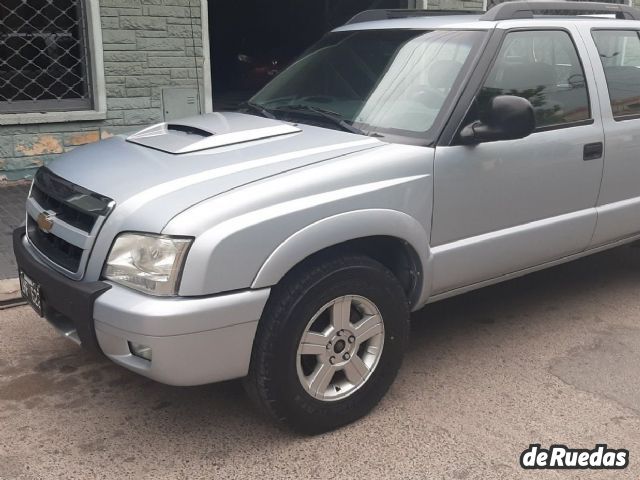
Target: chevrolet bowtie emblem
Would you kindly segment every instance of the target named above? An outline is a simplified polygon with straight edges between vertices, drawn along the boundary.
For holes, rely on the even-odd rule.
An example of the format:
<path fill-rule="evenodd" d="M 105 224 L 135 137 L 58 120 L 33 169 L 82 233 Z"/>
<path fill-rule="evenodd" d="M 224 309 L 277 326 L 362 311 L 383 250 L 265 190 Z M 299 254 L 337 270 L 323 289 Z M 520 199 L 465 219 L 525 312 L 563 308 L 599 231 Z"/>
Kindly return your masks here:
<path fill-rule="evenodd" d="M 37 218 L 37 224 L 40 230 L 46 233 L 50 232 L 53 226 L 54 222 L 55 213 L 41 212 Z"/>

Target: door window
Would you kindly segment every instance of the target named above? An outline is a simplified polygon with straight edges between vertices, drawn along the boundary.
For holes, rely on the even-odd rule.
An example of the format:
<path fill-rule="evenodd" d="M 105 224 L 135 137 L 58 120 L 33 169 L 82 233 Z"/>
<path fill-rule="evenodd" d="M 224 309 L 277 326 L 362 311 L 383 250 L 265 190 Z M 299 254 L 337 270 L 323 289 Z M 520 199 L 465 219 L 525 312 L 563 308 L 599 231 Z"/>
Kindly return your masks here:
<path fill-rule="evenodd" d="M 492 99 L 499 95 L 512 95 L 526 98 L 534 107 L 537 129 L 544 129 L 567 126 L 590 119 L 589 97 L 583 68 L 574 44 L 569 34 L 564 31 L 522 31 L 510 32 L 506 36 L 496 60 L 480 92 L 465 124 L 484 118 L 483 114 L 488 108 Z"/>
<path fill-rule="evenodd" d="M 604 71 L 607 83 L 612 111 L 615 119 L 620 120 L 637 117 L 640 113 L 640 38 L 637 31 L 610 31 L 593 31 L 593 37 L 597 47 Z"/>

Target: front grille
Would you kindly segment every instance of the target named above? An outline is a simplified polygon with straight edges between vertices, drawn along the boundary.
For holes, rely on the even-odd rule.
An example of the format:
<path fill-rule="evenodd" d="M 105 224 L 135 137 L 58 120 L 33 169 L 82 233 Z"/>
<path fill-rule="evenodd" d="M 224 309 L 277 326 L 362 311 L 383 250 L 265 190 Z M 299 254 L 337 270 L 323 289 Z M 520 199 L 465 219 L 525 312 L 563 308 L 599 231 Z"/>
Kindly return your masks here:
<path fill-rule="evenodd" d="M 103 196 L 72 183 L 54 174 L 44 166 L 36 174 L 27 205 L 28 216 L 27 223 L 27 236 L 33 246 L 54 265 L 72 273 L 74 278 L 81 278 L 91 245 L 103 222 L 113 206 L 113 201 L 107 197 Z M 38 218 L 44 214 L 47 221 L 53 222 L 53 228 L 40 228 Z"/>
<path fill-rule="evenodd" d="M 50 233 L 46 233 L 39 229 L 34 219 L 28 216 L 27 223 L 27 230 L 30 241 L 38 250 L 52 261 L 67 270 L 74 272 L 78 270 L 82 256 L 83 250 Z"/>
<path fill-rule="evenodd" d="M 90 233 L 98 217 L 90 214 L 85 213 L 58 200 L 42 191 L 38 185 L 34 185 L 31 191 L 31 195 L 44 210 L 56 212 L 56 216 L 67 223 L 88 233 Z"/>

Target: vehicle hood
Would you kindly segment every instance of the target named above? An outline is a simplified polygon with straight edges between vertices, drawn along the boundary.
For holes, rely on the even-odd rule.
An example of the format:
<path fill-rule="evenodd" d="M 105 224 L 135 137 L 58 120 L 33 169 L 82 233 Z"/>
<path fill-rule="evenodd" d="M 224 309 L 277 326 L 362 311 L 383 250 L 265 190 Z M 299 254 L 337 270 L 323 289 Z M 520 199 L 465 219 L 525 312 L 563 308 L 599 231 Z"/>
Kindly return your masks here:
<path fill-rule="evenodd" d="M 301 124 L 293 124 L 240 113 L 214 113 L 169 124 L 179 126 L 172 129 L 165 124 L 151 127 L 127 138 L 120 136 L 73 150 L 50 164 L 49 168 L 56 174 L 74 183 L 115 200 L 119 227 L 160 231 L 168 220 L 185 209 L 208 198 L 252 182 L 318 162 L 385 145 L 377 139 L 340 131 Z M 127 221 L 137 210 L 144 213 L 145 221 L 141 222 L 139 214 L 135 221 Z"/>

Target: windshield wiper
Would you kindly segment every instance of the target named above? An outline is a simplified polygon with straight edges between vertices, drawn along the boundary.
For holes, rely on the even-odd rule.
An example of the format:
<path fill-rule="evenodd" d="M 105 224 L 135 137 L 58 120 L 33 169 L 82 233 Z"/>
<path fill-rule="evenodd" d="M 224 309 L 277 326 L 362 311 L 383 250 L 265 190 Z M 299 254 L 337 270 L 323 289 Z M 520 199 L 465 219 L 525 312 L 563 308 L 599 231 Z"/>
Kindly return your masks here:
<path fill-rule="evenodd" d="M 258 113 L 264 117 L 271 119 L 276 119 L 276 116 L 272 114 L 269 110 L 262 106 L 256 103 L 250 101 L 246 101 L 239 104 L 239 108 L 246 108 L 254 111 Z"/>
<path fill-rule="evenodd" d="M 277 110 L 288 112 L 299 112 L 297 111 L 306 112 L 311 112 L 318 115 L 340 127 L 344 130 L 355 134 L 366 135 L 364 131 L 350 124 L 338 113 L 330 110 L 315 106 L 300 104 L 298 105 L 286 106 L 278 107 Z"/>

